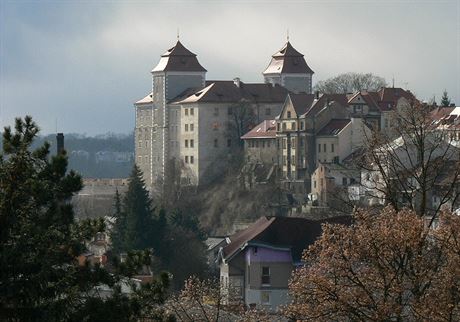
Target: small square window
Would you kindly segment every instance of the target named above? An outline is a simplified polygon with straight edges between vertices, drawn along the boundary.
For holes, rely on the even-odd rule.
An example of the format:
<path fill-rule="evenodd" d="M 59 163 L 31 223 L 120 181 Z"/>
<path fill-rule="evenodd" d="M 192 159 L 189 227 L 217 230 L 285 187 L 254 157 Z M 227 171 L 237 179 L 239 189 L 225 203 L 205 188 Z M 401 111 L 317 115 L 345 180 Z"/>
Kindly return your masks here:
<path fill-rule="evenodd" d="M 268 291 L 261 291 L 261 304 L 265 304 L 264 305 L 270 304 L 270 292 Z"/>

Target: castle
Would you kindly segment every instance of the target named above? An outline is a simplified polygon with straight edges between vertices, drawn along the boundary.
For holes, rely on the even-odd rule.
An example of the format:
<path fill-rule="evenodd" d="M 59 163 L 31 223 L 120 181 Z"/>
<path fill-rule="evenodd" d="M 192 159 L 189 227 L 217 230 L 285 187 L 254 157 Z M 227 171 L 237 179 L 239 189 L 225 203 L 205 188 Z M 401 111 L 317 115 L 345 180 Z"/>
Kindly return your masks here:
<path fill-rule="evenodd" d="M 264 165 L 265 182 L 275 175 L 282 185 L 290 191 L 306 194 L 317 189 L 315 170 L 322 164 L 340 164 L 363 146 L 368 133 L 373 129 L 385 132 L 391 136 L 393 122 L 391 112 L 415 98 L 410 92 L 399 88 L 383 88 L 374 92 L 363 90 L 356 93 L 330 94 L 312 93 L 312 77 L 314 73 L 305 60 L 304 56 L 293 47 L 289 41 L 273 55 L 263 74 L 264 83 L 244 83 L 238 78 L 228 81 L 218 81 L 206 80 L 206 71 L 194 54 L 177 41 L 176 45 L 163 54 L 158 64 L 152 71 L 152 93 L 135 103 L 136 115 L 135 142 L 136 163 L 143 172 L 146 185 L 151 188 L 160 187 L 165 180 L 180 180 L 180 184 L 193 185 L 205 184 L 223 173 L 244 146 L 245 159 L 253 166 Z M 356 178 L 345 178 L 343 182 L 353 182 Z M 319 180 L 319 187 L 323 186 Z"/>
<path fill-rule="evenodd" d="M 155 187 L 160 185 L 168 175 L 179 172 L 183 184 L 199 185 L 208 182 L 222 171 L 231 161 L 232 153 L 241 144 L 240 138 L 246 131 L 262 121 L 273 119 L 280 114 L 288 92 L 311 94 L 313 70 L 309 67 L 303 55 L 296 50 L 289 41 L 272 56 L 271 60 L 263 74 L 265 83 L 245 83 L 237 78 L 227 81 L 206 80 L 206 70 L 198 61 L 197 56 L 178 42 L 162 55 L 159 62 L 152 71 L 152 92 L 135 103 L 135 149 L 136 163 L 143 173 L 145 182 L 148 187 Z"/>

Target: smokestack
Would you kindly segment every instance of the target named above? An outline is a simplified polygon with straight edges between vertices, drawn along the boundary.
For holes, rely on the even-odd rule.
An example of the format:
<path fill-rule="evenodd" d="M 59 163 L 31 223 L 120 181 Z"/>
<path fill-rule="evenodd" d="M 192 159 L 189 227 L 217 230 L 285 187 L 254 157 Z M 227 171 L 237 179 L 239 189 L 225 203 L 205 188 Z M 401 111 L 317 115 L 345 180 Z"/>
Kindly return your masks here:
<path fill-rule="evenodd" d="M 318 100 L 320 95 L 320 92 L 319 91 L 315 91 L 315 99 Z"/>
<path fill-rule="evenodd" d="M 57 145 L 57 154 L 62 154 L 64 151 L 64 134 L 62 133 L 57 133 L 56 137 Z"/>
<path fill-rule="evenodd" d="M 237 77 L 233 79 L 233 81 L 235 85 L 235 86 L 240 87 L 241 84 L 239 83 L 241 82 L 239 77 Z"/>

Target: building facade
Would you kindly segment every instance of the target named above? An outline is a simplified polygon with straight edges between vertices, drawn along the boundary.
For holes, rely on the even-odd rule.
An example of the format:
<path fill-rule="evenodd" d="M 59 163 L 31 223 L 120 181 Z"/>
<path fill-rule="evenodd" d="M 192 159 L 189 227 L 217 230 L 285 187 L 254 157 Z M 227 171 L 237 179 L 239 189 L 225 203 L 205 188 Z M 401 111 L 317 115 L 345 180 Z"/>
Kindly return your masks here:
<path fill-rule="evenodd" d="M 174 175 L 181 175 L 181 183 L 195 185 L 207 183 L 220 174 L 223 168 L 231 161 L 234 150 L 240 144 L 240 138 L 248 129 L 265 120 L 274 119 L 280 112 L 288 92 L 311 92 L 313 70 L 309 68 L 302 54 L 295 50 L 289 42 L 273 55 L 270 63 L 263 73 L 264 83 L 244 83 L 237 78 L 229 81 L 206 81 L 206 70 L 199 62 L 196 56 L 179 42 L 162 55 L 158 64 L 152 71 L 152 92 L 134 104 L 136 112 L 135 139 L 135 155 L 136 163 L 143 173 L 145 182 L 149 188 L 160 188 L 170 174 L 170 169 L 176 169 Z"/>

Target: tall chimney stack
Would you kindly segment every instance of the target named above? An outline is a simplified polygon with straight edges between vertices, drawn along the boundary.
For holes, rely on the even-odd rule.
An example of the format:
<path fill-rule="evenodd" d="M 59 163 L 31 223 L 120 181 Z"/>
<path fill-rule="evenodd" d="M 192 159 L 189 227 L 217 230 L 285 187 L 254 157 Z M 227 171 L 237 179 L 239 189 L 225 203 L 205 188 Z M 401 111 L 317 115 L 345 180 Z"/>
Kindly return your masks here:
<path fill-rule="evenodd" d="M 57 133 L 56 137 L 57 145 L 57 153 L 58 155 L 63 153 L 64 151 L 64 134 L 62 133 Z"/>

